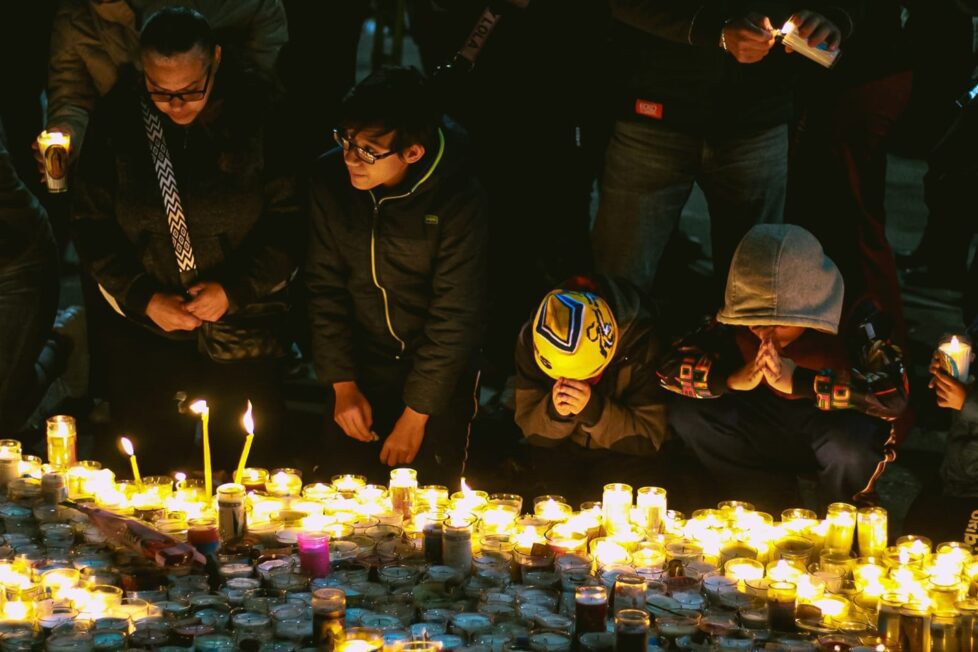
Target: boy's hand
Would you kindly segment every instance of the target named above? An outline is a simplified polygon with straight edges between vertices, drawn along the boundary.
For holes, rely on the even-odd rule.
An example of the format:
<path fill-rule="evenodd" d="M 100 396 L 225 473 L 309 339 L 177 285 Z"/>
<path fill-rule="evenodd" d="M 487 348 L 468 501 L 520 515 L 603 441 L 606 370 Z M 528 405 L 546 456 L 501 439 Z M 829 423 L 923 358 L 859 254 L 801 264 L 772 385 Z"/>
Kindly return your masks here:
<path fill-rule="evenodd" d="M 404 411 L 385 441 L 380 454 L 380 460 L 384 465 L 393 466 L 412 463 L 422 443 L 425 433 L 425 429 L 429 416 L 418 412 L 409 407 L 405 407 Z"/>
<path fill-rule="evenodd" d="M 578 415 L 587 405 L 591 396 L 591 386 L 588 382 L 560 378 L 554 385 L 552 396 L 556 411 L 562 416 Z"/>
<path fill-rule="evenodd" d="M 761 345 L 758 356 L 758 363 L 762 370 L 765 381 L 774 389 L 785 394 L 791 394 L 793 389 L 793 376 L 796 366 L 792 360 L 782 357 L 775 344 L 770 340 L 765 340 Z"/>
<path fill-rule="evenodd" d="M 372 409 L 370 403 L 360 391 L 355 381 L 345 381 L 333 384 L 335 395 L 334 419 L 344 432 L 348 436 L 363 442 L 370 442 L 378 440 L 370 430 L 372 423 Z"/>
<path fill-rule="evenodd" d="M 750 391 L 756 388 L 764 377 L 763 369 L 759 366 L 757 357 L 729 376 L 726 383 L 728 388 L 735 391 Z"/>

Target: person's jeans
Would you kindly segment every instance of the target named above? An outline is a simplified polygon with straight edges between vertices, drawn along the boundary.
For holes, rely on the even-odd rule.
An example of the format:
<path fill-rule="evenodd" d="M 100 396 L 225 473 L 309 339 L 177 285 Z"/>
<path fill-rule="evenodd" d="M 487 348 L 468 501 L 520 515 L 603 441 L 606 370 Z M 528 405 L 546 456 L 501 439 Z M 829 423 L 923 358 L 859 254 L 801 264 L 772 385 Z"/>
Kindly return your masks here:
<path fill-rule="evenodd" d="M 59 288 L 57 253 L 53 240 L 43 240 L 35 253 L 25 255 L 22 260 L 9 267 L 0 269 L 0 433 L 16 433 L 33 411 L 51 380 L 46 371 L 39 366 L 39 357 L 50 337 L 58 306 Z"/>
<path fill-rule="evenodd" d="M 756 223 L 780 223 L 783 217 L 787 172 L 788 137 L 786 125 L 740 135 L 705 137 L 680 132 L 659 124 L 618 121 L 607 152 L 597 220 L 591 237 L 598 272 L 629 279 L 645 290 L 650 290 L 666 244 L 677 225 L 694 183 L 698 183 L 707 199 L 711 220 L 711 237 L 715 275 L 723 285 L 735 249 L 743 235 Z"/>
<path fill-rule="evenodd" d="M 851 502 L 855 494 L 865 489 L 883 457 L 882 446 L 886 437 L 887 425 L 882 421 L 853 410 L 822 411 L 806 399 L 792 400 L 779 397 L 764 387 L 748 392 L 731 392 L 715 399 L 695 399 L 678 397 L 669 404 L 669 423 L 719 483 L 734 494 L 725 497 L 749 500 L 766 509 L 783 509 L 794 505 L 783 503 L 797 496 L 796 475 L 817 471 L 820 485 L 819 498 L 825 502 Z"/>

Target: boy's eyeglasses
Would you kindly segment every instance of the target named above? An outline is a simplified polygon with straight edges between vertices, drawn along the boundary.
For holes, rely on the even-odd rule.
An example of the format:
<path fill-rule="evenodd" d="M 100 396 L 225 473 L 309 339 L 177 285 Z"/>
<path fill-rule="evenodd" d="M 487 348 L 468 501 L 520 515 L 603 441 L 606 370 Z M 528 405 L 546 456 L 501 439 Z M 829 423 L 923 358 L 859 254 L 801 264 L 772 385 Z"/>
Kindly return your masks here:
<path fill-rule="evenodd" d="M 343 151 L 353 151 L 357 158 L 367 164 L 372 165 L 378 161 L 398 153 L 398 151 L 394 150 L 381 154 L 376 154 L 365 149 L 357 145 L 350 139 L 341 133 L 339 129 L 333 129 L 333 136 L 336 143 L 340 146 Z"/>

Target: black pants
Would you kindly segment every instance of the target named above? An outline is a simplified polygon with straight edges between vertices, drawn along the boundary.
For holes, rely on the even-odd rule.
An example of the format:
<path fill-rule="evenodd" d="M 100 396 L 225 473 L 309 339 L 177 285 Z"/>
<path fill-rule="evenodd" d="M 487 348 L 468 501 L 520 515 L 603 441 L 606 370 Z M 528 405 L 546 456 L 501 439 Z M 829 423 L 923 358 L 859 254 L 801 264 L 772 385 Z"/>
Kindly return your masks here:
<path fill-rule="evenodd" d="M 408 363 L 402 364 L 367 364 L 368 370 L 362 371 L 358 386 L 372 406 L 373 430 L 381 437 L 378 442 L 365 443 L 347 436 L 334 420 L 335 396 L 330 387 L 325 412 L 326 427 L 322 449 L 315 452 L 318 464 L 317 477 L 322 480 L 339 473 L 356 473 L 366 475 L 369 481 L 386 484 L 389 480 L 390 468 L 383 465 L 379 458 L 383 444 L 405 407 L 402 397 L 405 379 L 410 367 Z M 444 412 L 429 418 L 421 446 L 414 461 L 406 466 L 417 469 L 419 484 L 438 484 L 447 486 L 453 491 L 458 489 L 460 476 L 464 475 L 471 431 L 471 423 L 477 411 L 478 371 L 467 371 L 457 382 L 449 404 Z"/>
<path fill-rule="evenodd" d="M 669 423 L 728 493 L 724 498 L 748 500 L 775 513 L 798 504 L 796 475 L 800 473 L 817 472 L 820 486 L 819 498 L 826 503 L 839 501 L 851 502 L 855 494 L 864 488 L 881 460 L 886 423 L 852 410 L 831 412 L 821 411 L 808 401 L 782 399 L 763 387 L 749 392 L 729 393 L 717 399 L 705 400 L 678 398 L 670 404 Z"/>
<path fill-rule="evenodd" d="M 206 398 L 210 408 L 210 438 L 214 471 L 234 471 L 246 437 L 241 422 L 248 399 L 253 403 L 256 434 L 249 460 L 249 466 L 273 467 L 286 463 L 288 442 L 285 438 L 285 408 L 281 390 L 281 364 L 276 360 L 262 360 L 234 363 L 216 363 L 197 351 L 196 340 L 176 341 L 163 337 L 117 315 L 111 315 L 101 334 L 106 353 L 106 394 L 110 400 L 113 440 L 97 444 L 111 468 L 126 468 L 123 461 L 112 464 L 115 437 L 126 434 L 134 441 L 142 473 L 147 474 L 175 471 L 194 472 L 202 469 L 202 452 L 198 432 L 199 419 L 194 414 L 180 414 L 174 395 L 185 391 L 189 398 Z"/>
<path fill-rule="evenodd" d="M 51 335 L 51 328 L 55 319 L 59 294 L 57 254 L 53 239 L 49 232 L 33 250 L 24 254 L 18 262 L 0 269 L 0 432 L 7 436 L 17 433 L 36 407 L 53 379 L 50 361 L 44 359 L 54 357 L 42 354 Z"/>

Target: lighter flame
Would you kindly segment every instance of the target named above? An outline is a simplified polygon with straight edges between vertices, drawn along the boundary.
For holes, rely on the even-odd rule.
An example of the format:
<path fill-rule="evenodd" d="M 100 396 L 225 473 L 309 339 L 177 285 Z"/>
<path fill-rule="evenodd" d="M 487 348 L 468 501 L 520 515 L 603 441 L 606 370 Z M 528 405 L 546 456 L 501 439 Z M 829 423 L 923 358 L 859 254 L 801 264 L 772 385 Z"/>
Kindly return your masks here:
<path fill-rule="evenodd" d="M 249 399 L 247 403 L 247 408 L 245 413 L 242 419 L 242 423 L 246 431 L 250 435 L 254 435 L 254 422 L 252 414 L 252 405 Z"/>
<path fill-rule="evenodd" d="M 209 410 L 208 403 L 202 399 L 198 400 L 191 404 L 189 409 L 195 414 L 199 415 L 207 413 Z"/>
<path fill-rule="evenodd" d="M 794 31 L 796 28 L 792 21 L 788 20 L 782 27 L 781 30 L 782 34 L 787 35 Z"/>
<path fill-rule="evenodd" d="M 120 440 L 122 446 L 126 454 L 131 457 L 134 455 L 134 449 L 132 444 L 130 440 L 126 437 L 121 437 Z"/>

